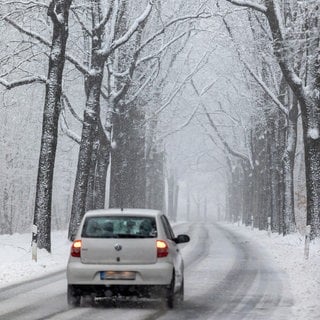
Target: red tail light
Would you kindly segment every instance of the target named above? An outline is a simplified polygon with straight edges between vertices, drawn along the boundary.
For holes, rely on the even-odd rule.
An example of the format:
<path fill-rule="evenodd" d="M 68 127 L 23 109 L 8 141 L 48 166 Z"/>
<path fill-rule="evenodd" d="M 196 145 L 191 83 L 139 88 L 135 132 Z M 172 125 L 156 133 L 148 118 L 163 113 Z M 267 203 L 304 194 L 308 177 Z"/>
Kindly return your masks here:
<path fill-rule="evenodd" d="M 168 255 L 168 248 L 169 250 L 167 243 L 165 241 L 161 240 L 157 240 L 156 242 L 157 252 L 157 256 L 158 258 L 163 257 L 169 256 Z"/>
<path fill-rule="evenodd" d="M 75 240 L 72 245 L 71 250 L 71 256 L 75 257 L 79 257 L 81 256 L 81 252 L 82 242 L 81 240 Z"/>

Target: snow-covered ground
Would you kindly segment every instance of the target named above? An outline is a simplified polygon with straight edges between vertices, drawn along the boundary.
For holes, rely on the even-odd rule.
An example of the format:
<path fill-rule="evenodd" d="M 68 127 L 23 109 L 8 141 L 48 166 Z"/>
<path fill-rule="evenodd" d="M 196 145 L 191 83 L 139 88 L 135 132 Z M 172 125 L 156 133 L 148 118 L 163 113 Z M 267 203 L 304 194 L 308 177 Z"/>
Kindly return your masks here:
<path fill-rule="evenodd" d="M 312 313 L 312 319 L 320 319 L 320 241 L 318 240 L 311 243 L 310 250 L 310 255 L 307 261 L 304 256 L 304 236 L 297 234 L 284 237 L 280 235 L 273 234 L 269 237 L 266 231 L 251 230 L 251 228 L 236 225 L 224 224 L 225 227 L 259 244 L 281 269 L 286 272 L 289 278 L 291 290 L 294 300 L 293 314 L 295 319 L 304 320 L 310 319 Z M 0 287 L 2 287 L 33 278 L 52 272 L 65 269 L 70 249 L 70 242 L 66 239 L 67 231 L 59 231 L 52 234 L 52 254 L 49 254 L 42 250 L 38 250 L 38 263 L 32 261 L 30 244 L 31 240 L 31 234 L 0 235 Z"/>
<path fill-rule="evenodd" d="M 70 249 L 71 242 L 67 240 L 67 231 L 56 231 L 52 233 L 52 254 L 47 253 L 45 250 L 38 250 L 37 255 L 38 261 L 36 262 L 32 260 L 31 247 L 31 232 L 28 234 L 0 235 L 0 288 L 6 286 L 19 282 L 41 276 L 47 273 L 58 271 L 66 268 L 67 261 Z"/>
<path fill-rule="evenodd" d="M 282 235 L 272 233 L 269 238 L 267 231 L 251 230 L 251 227 L 239 226 L 236 224 L 225 224 L 223 225 L 237 233 L 249 238 L 260 245 L 274 260 L 275 264 L 279 266 L 288 275 L 290 283 L 291 291 L 294 300 L 293 313 L 293 319 L 297 320 L 320 319 L 320 239 L 310 242 L 309 258 L 307 261 L 304 255 L 305 237 L 300 234 L 294 234 L 283 237 Z"/>

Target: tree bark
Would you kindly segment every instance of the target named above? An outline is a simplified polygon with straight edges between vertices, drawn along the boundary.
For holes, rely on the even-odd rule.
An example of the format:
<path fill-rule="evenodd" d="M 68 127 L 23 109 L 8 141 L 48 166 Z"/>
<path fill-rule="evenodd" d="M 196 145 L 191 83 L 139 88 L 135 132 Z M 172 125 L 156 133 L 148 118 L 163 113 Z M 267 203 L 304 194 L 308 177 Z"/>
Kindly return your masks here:
<path fill-rule="evenodd" d="M 298 104 L 295 100 L 289 113 L 287 128 L 286 141 L 284 154 L 283 159 L 283 172 L 284 188 L 283 192 L 284 196 L 283 207 L 283 234 L 285 235 L 291 233 L 295 230 L 295 221 L 294 198 L 294 167 L 296 150 L 297 136 L 297 126 L 298 108 Z"/>
<path fill-rule="evenodd" d="M 58 123 L 60 111 L 60 106 L 62 78 L 65 60 L 65 52 L 68 35 L 68 22 L 69 10 L 72 0 L 52 0 L 49 6 L 48 13 L 53 23 L 53 30 L 51 50 L 49 58 L 48 79 L 46 85 L 45 102 L 44 106 L 41 143 L 36 190 L 35 209 L 33 223 L 37 228 L 37 244 L 39 248 L 43 248 L 51 253 L 51 224 L 52 190 L 54 167 L 56 152 L 58 128 Z"/>
<path fill-rule="evenodd" d="M 93 11 L 92 15 L 94 28 L 93 27 L 91 61 L 91 70 L 86 79 L 85 78 L 86 83 L 87 97 L 82 130 L 82 134 L 75 182 L 68 236 L 72 241 L 76 233 L 81 220 L 85 213 L 88 187 L 93 150 L 93 146 L 95 139 L 95 134 L 99 124 L 100 118 L 100 98 L 102 81 L 105 62 L 105 58 L 100 55 L 99 51 L 102 47 L 102 30 L 99 28 L 95 28 L 101 20 L 100 1 L 98 0 L 93 0 Z"/>
<path fill-rule="evenodd" d="M 112 159 L 111 164 L 110 197 L 109 206 L 115 208 L 123 207 L 130 208 L 144 208 L 146 204 L 146 168 L 145 145 L 145 128 L 143 124 L 144 120 L 144 114 L 139 107 L 131 105 L 123 107 L 118 106 L 119 112 L 113 116 L 113 139 L 116 145 L 111 152 Z"/>

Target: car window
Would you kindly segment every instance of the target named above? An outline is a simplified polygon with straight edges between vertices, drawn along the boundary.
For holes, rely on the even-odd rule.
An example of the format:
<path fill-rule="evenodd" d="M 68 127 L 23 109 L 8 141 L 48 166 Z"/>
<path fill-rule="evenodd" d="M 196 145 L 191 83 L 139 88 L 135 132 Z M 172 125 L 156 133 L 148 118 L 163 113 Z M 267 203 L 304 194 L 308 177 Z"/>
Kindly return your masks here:
<path fill-rule="evenodd" d="M 174 233 L 166 216 L 164 214 L 162 217 L 161 215 L 161 220 L 163 224 L 164 228 L 167 238 L 173 240 L 175 237 Z"/>
<path fill-rule="evenodd" d="M 93 217 L 87 217 L 85 220 L 82 231 L 81 236 L 87 238 L 153 238 L 157 236 L 157 232 L 155 218 L 151 217 L 143 217 L 121 216 L 101 216 L 97 217 L 91 216 Z"/>

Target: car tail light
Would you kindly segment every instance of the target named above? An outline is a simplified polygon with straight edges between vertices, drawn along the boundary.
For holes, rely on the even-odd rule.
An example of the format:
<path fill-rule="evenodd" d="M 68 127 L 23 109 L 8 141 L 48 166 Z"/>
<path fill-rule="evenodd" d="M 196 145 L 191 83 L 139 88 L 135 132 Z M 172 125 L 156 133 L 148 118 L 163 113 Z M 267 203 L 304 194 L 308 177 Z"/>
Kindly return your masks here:
<path fill-rule="evenodd" d="M 157 252 L 157 256 L 158 258 L 162 257 L 166 257 L 167 256 L 169 252 L 168 251 L 168 246 L 166 242 L 162 240 L 157 240 L 156 242 Z"/>
<path fill-rule="evenodd" d="M 72 245 L 71 250 L 71 256 L 75 257 L 79 257 L 81 256 L 81 252 L 82 242 L 81 240 L 75 240 Z"/>

